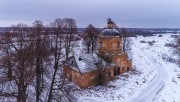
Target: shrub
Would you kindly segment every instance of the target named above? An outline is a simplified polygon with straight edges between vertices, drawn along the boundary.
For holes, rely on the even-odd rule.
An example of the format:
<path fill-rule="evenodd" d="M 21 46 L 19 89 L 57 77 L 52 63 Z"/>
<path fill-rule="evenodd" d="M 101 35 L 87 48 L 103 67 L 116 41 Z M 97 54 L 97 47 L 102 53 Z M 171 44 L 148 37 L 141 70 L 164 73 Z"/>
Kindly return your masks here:
<path fill-rule="evenodd" d="M 154 39 L 153 41 L 148 41 L 148 43 L 151 47 L 155 42 Z"/>
<path fill-rule="evenodd" d="M 178 38 L 178 35 L 171 35 L 172 38 Z"/>
<path fill-rule="evenodd" d="M 163 35 L 158 35 L 158 37 L 163 37 Z"/>
<path fill-rule="evenodd" d="M 146 41 L 142 40 L 141 39 L 140 43 L 146 43 Z"/>
<path fill-rule="evenodd" d="M 166 43 L 165 46 L 167 47 L 171 47 L 176 48 L 178 46 L 172 43 Z"/>

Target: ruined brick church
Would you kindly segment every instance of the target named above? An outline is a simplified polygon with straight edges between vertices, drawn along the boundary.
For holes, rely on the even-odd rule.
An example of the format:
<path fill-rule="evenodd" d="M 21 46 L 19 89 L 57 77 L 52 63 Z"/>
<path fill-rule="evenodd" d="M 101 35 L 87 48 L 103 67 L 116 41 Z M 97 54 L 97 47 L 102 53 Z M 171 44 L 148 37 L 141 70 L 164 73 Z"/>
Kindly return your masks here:
<path fill-rule="evenodd" d="M 111 19 L 108 19 L 106 28 L 102 30 L 98 37 L 98 52 L 96 53 L 87 54 L 83 53 L 79 55 L 74 55 L 70 57 L 65 61 L 64 66 L 64 76 L 66 76 L 69 80 L 70 81 L 74 82 L 75 84 L 81 88 L 86 88 L 91 86 L 95 86 L 99 84 L 98 81 L 102 79 L 99 78 L 98 80 L 99 73 L 99 69 L 103 69 L 104 79 L 106 81 L 112 80 L 116 75 L 119 75 L 132 69 L 132 60 L 129 59 L 127 53 L 122 51 L 122 48 L 123 38 L 121 34 L 115 27 L 116 27 L 114 23 Z"/>

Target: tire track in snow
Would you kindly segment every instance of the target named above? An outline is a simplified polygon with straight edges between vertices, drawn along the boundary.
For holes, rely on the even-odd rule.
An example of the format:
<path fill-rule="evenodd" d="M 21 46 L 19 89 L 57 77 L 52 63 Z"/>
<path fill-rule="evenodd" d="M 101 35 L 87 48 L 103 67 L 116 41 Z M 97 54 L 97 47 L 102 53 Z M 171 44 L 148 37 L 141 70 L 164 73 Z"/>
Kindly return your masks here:
<path fill-rule="evenodd" d="M 148 86 L 145 87 L 136 98 L 132 99 L 131 102 L 152 102 L 155 96 L 164 85 L 165 87 L 165 81 L 167 77 L 167 72 L 163 65 L 159 62 L 152 56 L 148 53 L 144 51 L 142 52 L 146 60 L 150 62 L 153 66 L 154 67 L 155 67 L 157 71 L 156 76 L 148 85 Z"/>

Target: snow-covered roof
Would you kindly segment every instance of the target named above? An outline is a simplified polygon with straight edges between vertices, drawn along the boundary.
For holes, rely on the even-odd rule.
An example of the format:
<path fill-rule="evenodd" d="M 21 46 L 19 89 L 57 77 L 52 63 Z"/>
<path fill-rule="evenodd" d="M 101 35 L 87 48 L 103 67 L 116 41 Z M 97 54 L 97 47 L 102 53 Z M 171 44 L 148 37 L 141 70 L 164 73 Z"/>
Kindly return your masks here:
<path fill-rule="evenodd" d="M 89 72 L 95 70 L 99 69 L 98 68 L 97 65 L 103 64 L 101 65 L 105 68 L 108 64 L 102 59 L 98 57 L 96 53 L 92 53 L 94 54 L 86 54 L 76 55 L 72 56 L 66 61 L 68 65 L 72 67 L 73 69 L 82 73 Z"/>
<path fill-rule="evenodd" d="M 102 37 L 103 36 L 120 36 L 120 32 L 118 30 L 114 29 L 107 29 L 109 28 L 105 29 L 101 32 Z"/>

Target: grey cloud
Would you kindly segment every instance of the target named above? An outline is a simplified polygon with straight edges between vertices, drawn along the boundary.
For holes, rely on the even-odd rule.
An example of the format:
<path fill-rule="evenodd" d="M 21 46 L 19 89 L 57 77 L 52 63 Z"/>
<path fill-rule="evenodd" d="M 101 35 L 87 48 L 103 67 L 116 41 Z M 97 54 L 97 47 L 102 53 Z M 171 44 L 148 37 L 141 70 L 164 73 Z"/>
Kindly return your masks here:
<path fill-rule="evenodd" d="M 55 18 L 60 17 L 62 18 L 67 17 L 71 17 L 75 19 L 76 20 L 79 27 L 85 27 L 90 23 L 98 27 L 104 27 L 106 22 L 106 19 L 109 17 L 113 19 L 117 24 L 120 27 L 180 27 L 180 11 L 179 13 L 180 5 L 179 7 L 180 1 L 178 0 L 0 0 L 0 26 L 8 26 L 12 23 L 12 24 L 21 22 L 28 23 L 30 26 L 34 20 L 41 20 L 46 24 L 52 22 Z"/>

